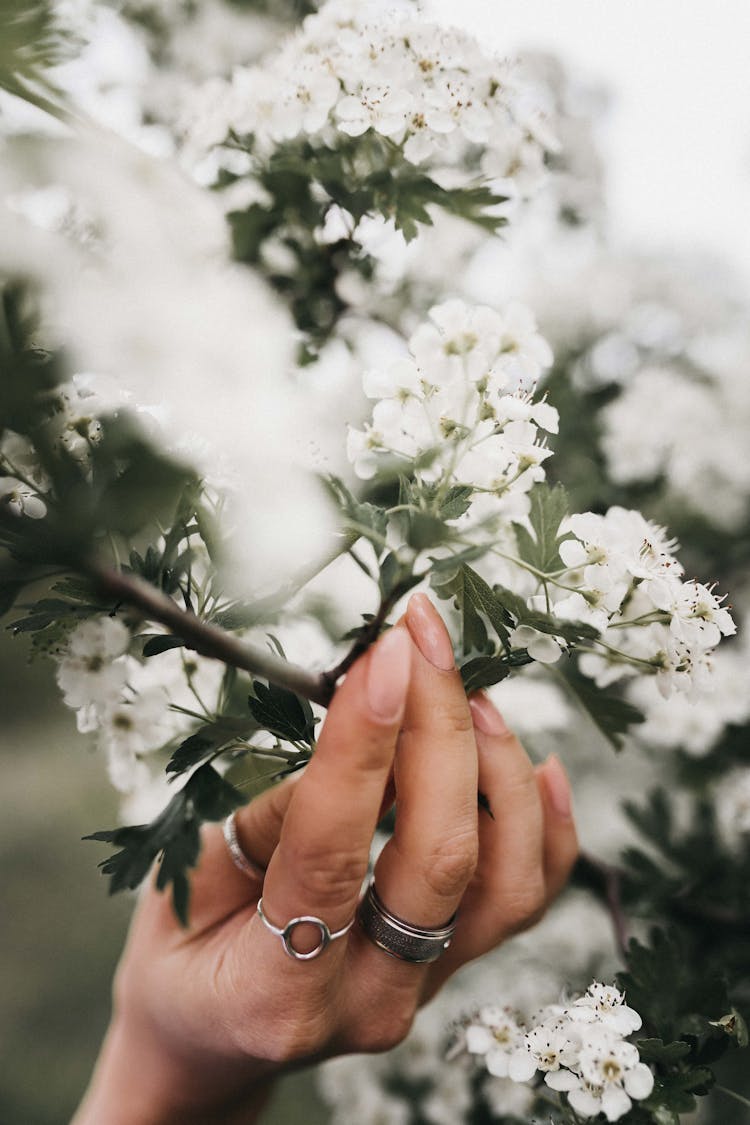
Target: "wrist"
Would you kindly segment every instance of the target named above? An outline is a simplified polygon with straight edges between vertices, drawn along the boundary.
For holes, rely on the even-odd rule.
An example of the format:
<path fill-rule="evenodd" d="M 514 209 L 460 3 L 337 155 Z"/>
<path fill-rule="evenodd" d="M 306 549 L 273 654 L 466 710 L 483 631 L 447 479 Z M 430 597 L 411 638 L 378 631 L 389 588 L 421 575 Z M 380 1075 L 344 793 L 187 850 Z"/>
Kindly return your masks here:
<path fill-rule="evenodd" d="M 191 1060 L 170 1058 L 149 1036 L 127 1024 L 121 1017 L 115 1016 L 106 1035 L 89 1087 L 71 1125 L 221 1125 L 251 1125 L 258 1120 L 271 1092 L 273 1077 L 266 1066 L 258 1062 L 255 1075 L 247 1060 L 231 1064 L 204 1058 L 197 1049 Z"/>

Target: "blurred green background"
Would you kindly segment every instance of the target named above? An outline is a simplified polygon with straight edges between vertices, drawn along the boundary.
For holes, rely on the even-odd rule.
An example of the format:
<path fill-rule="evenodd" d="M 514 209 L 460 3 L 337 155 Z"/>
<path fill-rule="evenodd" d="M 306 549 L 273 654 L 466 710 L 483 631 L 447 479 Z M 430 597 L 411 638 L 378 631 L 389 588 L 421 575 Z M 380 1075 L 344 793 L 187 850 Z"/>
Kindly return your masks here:
<path fill-rule="evenodd" d="M 3 873 L 3 903 L 0 918 L 0 1125 L 64 1125 L 69 1122 L 87 1083 L 109 1016 L 111 980 L 127 927 L 132 902 L 125 896 L 110 898 L 96 864 L 105 854 L 99 845 L 80 841 L 85 833 L 116 824 L 118 802 L 92 741 L 76 732 L 74 714 L 60 704 L 50 664 L 28 664 L 26 643 L 0 632 L 0 765 L 3 797 L 0 821 L 0 867 Z M 270 1125 L 298 1121 L 302 1105 L 307 1125 L 321 1125 L 328 1120 L 310 1073 L 301 1073 L 281 1082 L 263 1120 Z"/>

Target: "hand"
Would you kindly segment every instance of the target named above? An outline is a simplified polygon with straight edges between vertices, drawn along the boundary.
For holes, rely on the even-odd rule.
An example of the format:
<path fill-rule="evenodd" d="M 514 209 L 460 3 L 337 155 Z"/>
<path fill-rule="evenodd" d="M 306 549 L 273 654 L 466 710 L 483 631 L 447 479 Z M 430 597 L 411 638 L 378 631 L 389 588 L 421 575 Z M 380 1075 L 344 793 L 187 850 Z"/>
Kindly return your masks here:
<path fill-rule="evenodd" d="M 248 878 L 235 867 L 218 826 L 206 831 L 200 864 L 194 874 L 190 929 L 180 930 L 168 901 L 151 887 L 139 905 L 116 979 L 114 1018 L 91 1087 L 75 1125 L 227 1124 L 256 1119 L 272 1077 L 284 1067 L 338 1053 L 384 1050 L 406 1036 L 417 1009 L 456 969 L 537 920 L 566 881 L 578 850 L 566 778 L 556 757 L 536 769 L 488 699 L 480 694 L 467 701 L 444 625 L 425 594 L 412 596 L 405 618 L 356 663 L 333 699 L 315 755 L 304 773 L 259 797 L 237 815 L 238 840 L 247 857 L 267 870 L 264 880 Z M 396 831 L 377 860 L 377 893 L 391 912 L 419 926 L 440 926 L 459 910 L 454 942 L 440 960 L 428 966 L 398 961 L 374 945 L 356 923 L 347 936 L 334 940 L 317 959 L 294 961 L 256 913 L 260 893 L 268 918 L 278 926 L 303 913 L 320 917 L 336 932 L 354 917 L 376 824 L 396 796 Z M 294 947 L 303 953 L 318 944 L 318 929 L 300 926 L 294 933 Z M 492 814 L 478 808 L 477 791 L 487 798 Z"/>

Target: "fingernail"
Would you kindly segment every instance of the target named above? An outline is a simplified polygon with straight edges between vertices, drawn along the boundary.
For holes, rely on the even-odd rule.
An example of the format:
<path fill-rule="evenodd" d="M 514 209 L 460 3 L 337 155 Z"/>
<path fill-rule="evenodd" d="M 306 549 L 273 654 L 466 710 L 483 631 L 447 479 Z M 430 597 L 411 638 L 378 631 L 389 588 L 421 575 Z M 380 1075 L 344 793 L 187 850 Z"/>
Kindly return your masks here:
<path fill-rule="evenodd" d="M 427 596 L 423 594 L 414 594 L 409 601 L 406 614 L 407 624 L 414 640 L 422 655 L 436 668 L 446 671 L 455 668 L 453 647 L 444 622 Z"/>
<path fill-rule="evenodd" d="M 504 736 L 509 734 L 509 730 L 502 716 L 489 699 L 484 693 L 475 693 L 469 700 L 475 726 L 484 733 L 496 736 Z"/>
<path fill-rule="evenodd" d="M 558 757 L 552 753 L 543 766 L 542 773 L 549 801 L 554 811 L 562 818 L 569 819 L 572 815 L 571 791 L 568 779 L 564 769 Z"/>
<path fill-rule="evenodd" d="M 402 628 L 394 627 L 381 637 L 371 651 L 367 676 L 366 690 L 370 708 L 379 719 L 395 722 L 403 712 L 409 680 L 411 652 L 411 643 L 408 632 Z"/>

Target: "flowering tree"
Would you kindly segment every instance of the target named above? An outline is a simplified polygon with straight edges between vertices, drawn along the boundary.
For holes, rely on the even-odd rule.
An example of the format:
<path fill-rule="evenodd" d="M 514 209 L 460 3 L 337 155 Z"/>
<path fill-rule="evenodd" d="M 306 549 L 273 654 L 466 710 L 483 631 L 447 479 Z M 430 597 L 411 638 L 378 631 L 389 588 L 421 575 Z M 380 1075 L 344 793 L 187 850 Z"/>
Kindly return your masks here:
<path fill-rule="evenodd" d="M 692 530 L 695 511 L 730 543 L 750 486 L 709 440 L 700 448 L 699 473 L 686 453 L 697 411 L 722 419 L 732 359 L 715 362 L 717 337 L 740 336 L 729 309 L 693 339 L 637 331 L 638 292 L 595 324 L 529 290 L 478 300 L 478 275 L 510 252 L 523 279 L 525 245 L 563 248 L 595 230 L 603 203 L 585 119 L 568 110 L 565 75 L 549 60 L 499 62 L 463 33 L 433 25 L 407 1 L 388 12 L 343 0 L 282 10 L 294 30 L 273 23 L 263 5 L 213 3 L 200 15 L 191 4 L 124 4 L 117 25 L 139 44 L 141 73 L 112 132 L 112 104 L 60 62 L 74 39 L 95 38 L 105 5 L 0 4 L 0 81 L 9 108 L 0 143 L 0 610 L 51 666 L 81 732 L 97 734 L 126 824 L 91 836 L 116 848 L 101 864 L 113 891 L 136 888 L 154 864 L 184 923 L 203 821 L 218 820 L 315 753 L 316 726 L 342 675 L 393 620 L 403 595 L 421 583 L 443 602 L 466 691 L 525 692 L 577 741 L 673 746 L 659 787 L 628 811 L 638 835 L 618 863 L 584 854 L 576 881 L 608 906 L 620 949 L 617 987 L 594 982 L 578 1000 L 560 992 L 585 967 L 583 955 L 527 1018 L 499 1001 L 459 1020 L 450 1094 L 427 1066 L 416 1078 L 394 1061 L 387 1098 L 395 1121 L 537 1119 L 677 1123 L 715 1083 L 714 1063 L 747 1039 L 748 771 L 742 764 L 744 656 L 737 642 L 713 653 L 736 624 L 713 586 L 687 575 L 664 519 L 671 514 L 705 577 L 732 583 L 746 543 L 719 559 Z M 211 75 L 185 48 L 199 19 L 212 20 L 217 72 Z M 648 404 L 653 394 L 678 396 L 686 417 L 664 434 Z M 272 50 L 248 66 L 237 28 Z M 598 244 L 589 268 L 633 271 Z M 164 82 L 157 105 L 145 90 L 151 52 Z M 342 1119 L 369 1119 L 338 1090 Z M 741 443 L 743 416 L 735 412 L 729 437 Z M 629 938 L 636 919 L 653 928 Z M 609 787 L 611 766 L 595 770 Z"/>

